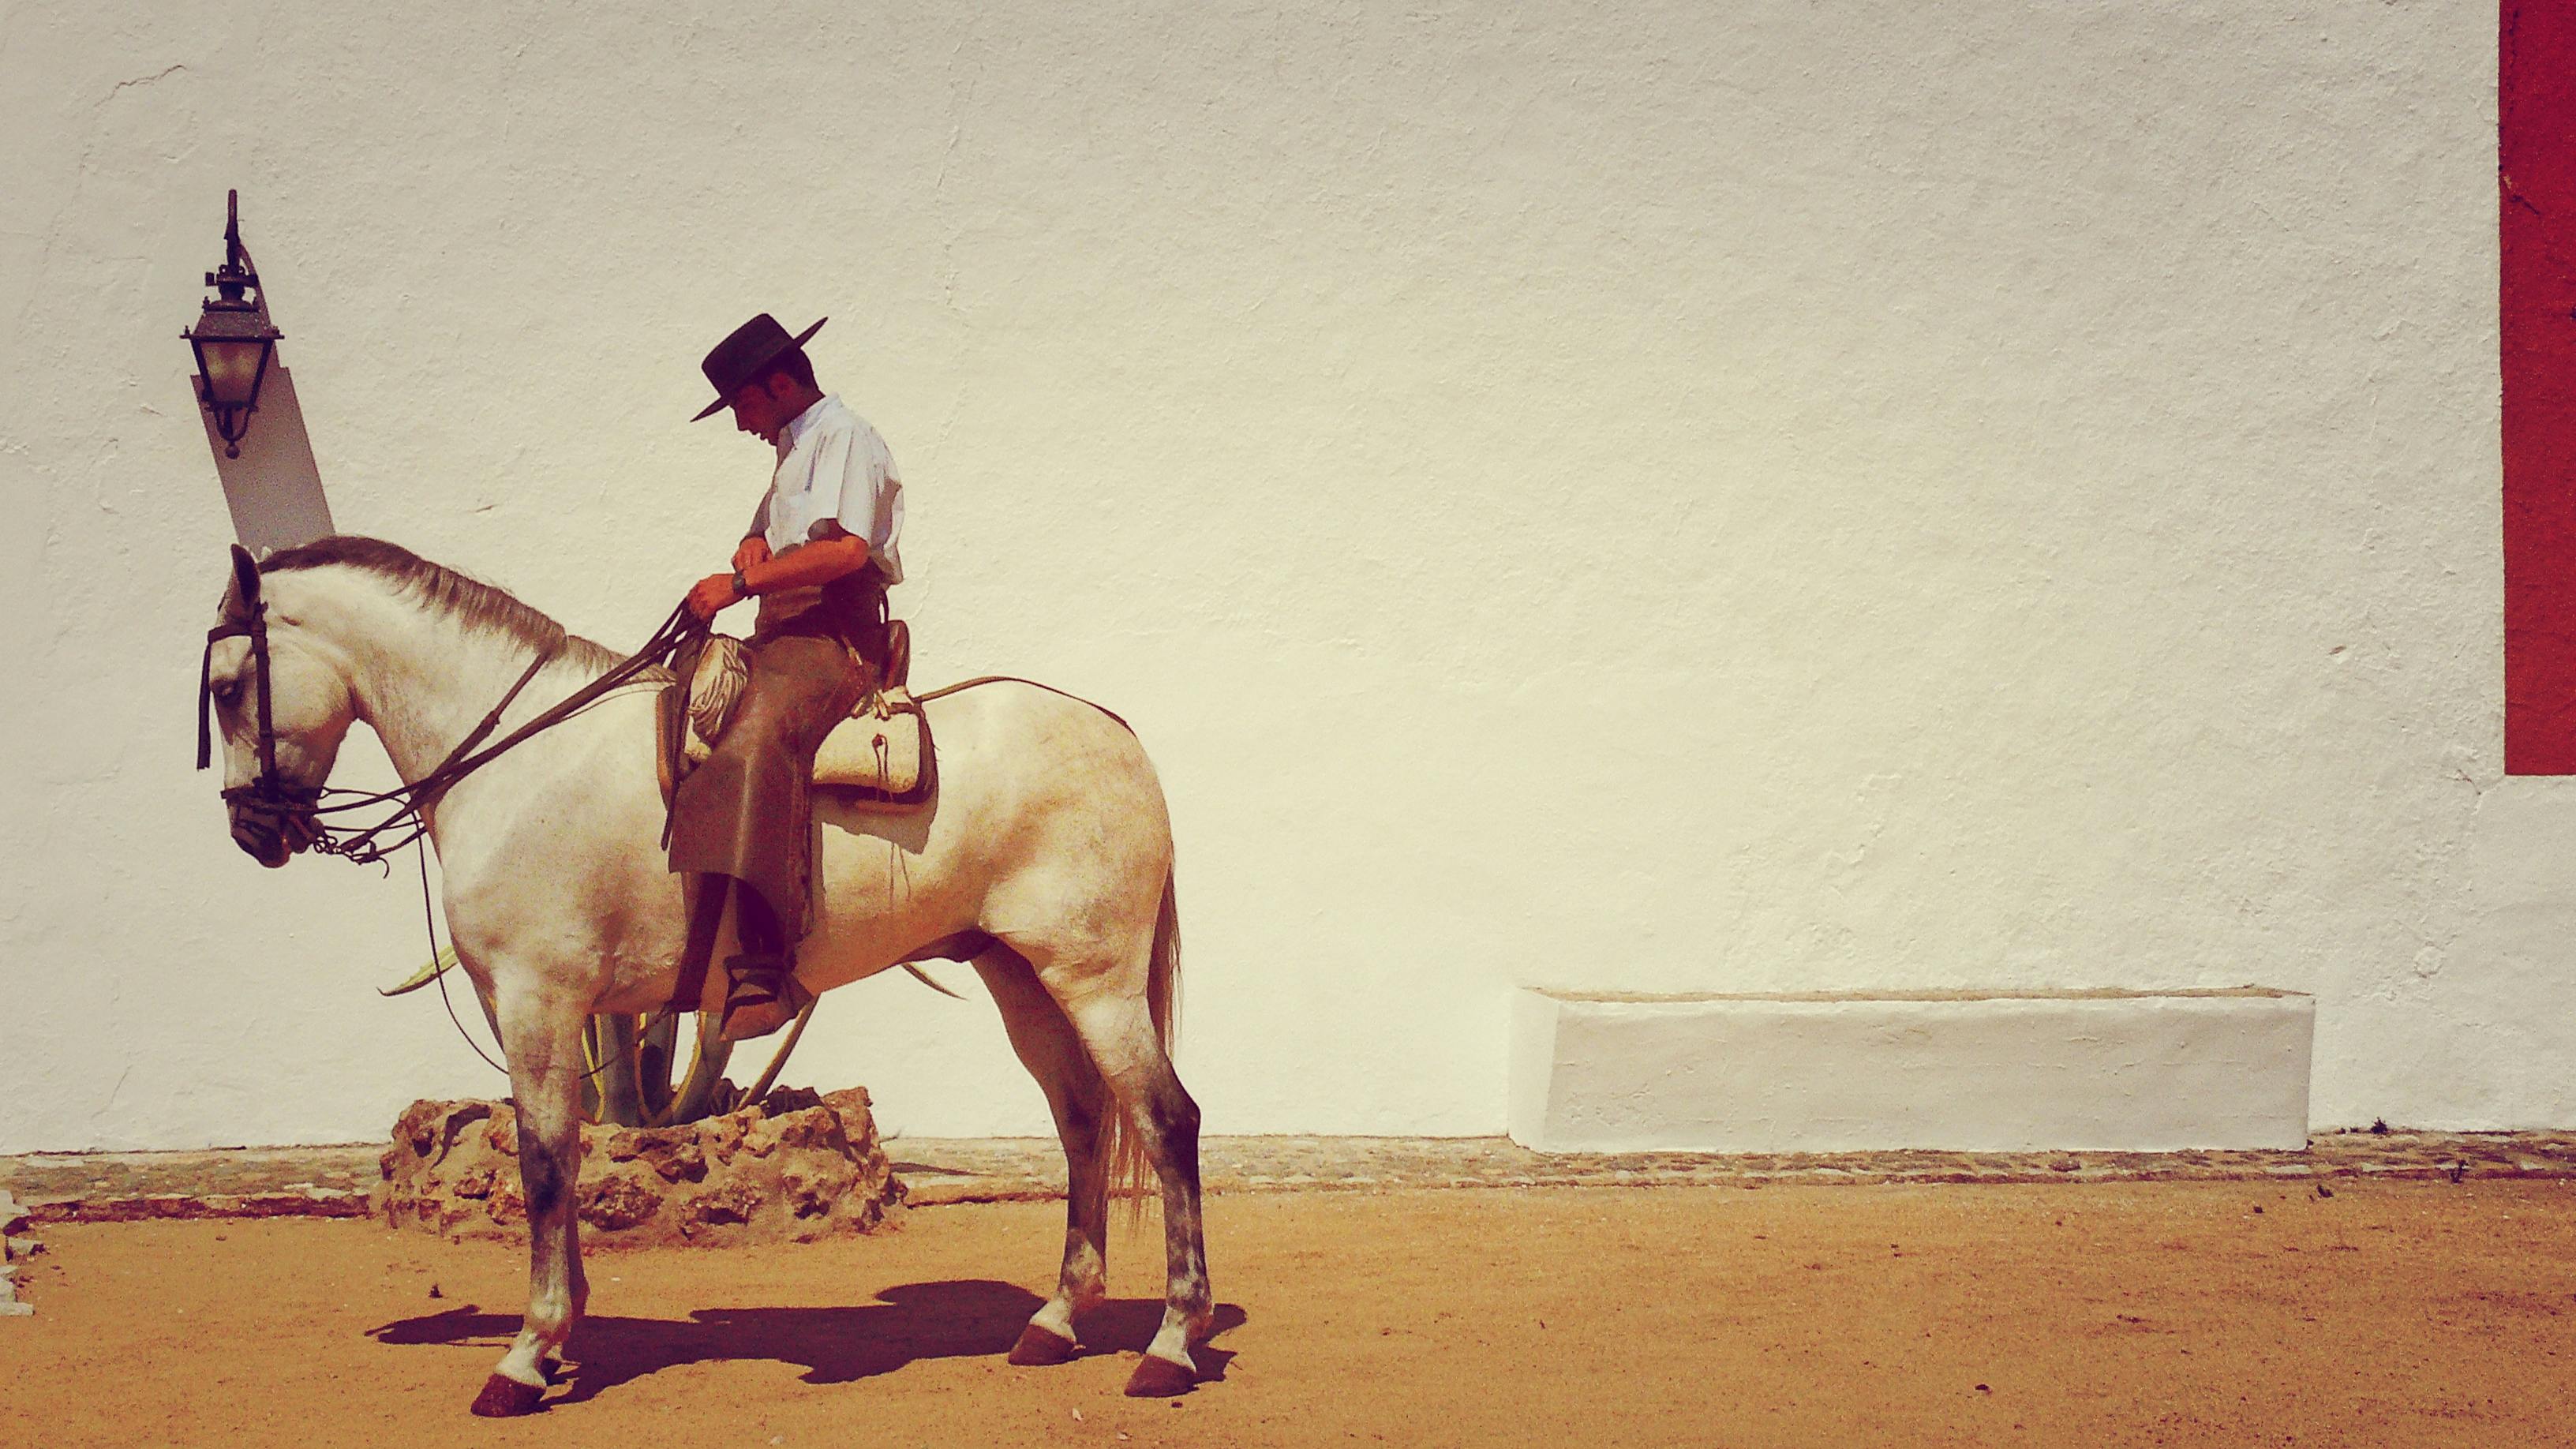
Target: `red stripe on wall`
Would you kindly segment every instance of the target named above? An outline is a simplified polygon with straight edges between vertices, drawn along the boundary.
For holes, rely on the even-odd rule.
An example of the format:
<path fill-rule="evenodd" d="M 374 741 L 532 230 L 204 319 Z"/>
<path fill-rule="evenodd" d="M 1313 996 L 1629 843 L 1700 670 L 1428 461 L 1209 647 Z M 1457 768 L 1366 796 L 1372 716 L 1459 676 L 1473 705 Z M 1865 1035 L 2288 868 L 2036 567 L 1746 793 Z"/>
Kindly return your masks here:
<path fill-rule="evenodd" d="M 2576 774 L 2576 7 L 2565 0 L 2502 0 L 2499 53 L 2500 310 L 2506 678 L 2505 762 L 2508 775 Z"/>

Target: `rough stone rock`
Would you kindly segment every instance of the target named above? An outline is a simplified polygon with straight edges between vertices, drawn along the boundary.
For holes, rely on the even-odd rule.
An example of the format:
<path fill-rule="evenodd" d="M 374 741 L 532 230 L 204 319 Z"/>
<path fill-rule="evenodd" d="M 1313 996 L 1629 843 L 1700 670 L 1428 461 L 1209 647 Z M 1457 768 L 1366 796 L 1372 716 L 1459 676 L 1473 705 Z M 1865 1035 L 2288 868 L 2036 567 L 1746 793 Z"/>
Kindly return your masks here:
<path fill-rule="evenodd" d="M 694 1238 L 696 1229 L 750 1223 L 768 1197 L 750 1172 L 736 1173 L 725 1183 L 696 1197 L 690 1205 L 690 1222 L 683 1228 Z"/>
<path fill-rule="evenodd" d="M 702 1129 L 702 1140 L 715 1162 L 721 1165 L 729 1165 L 740 1150 L 748 1131 L 748 1122 L 757 1114 L 738 1110 L 732 1113 L 709 1119 L 697 1125 Z"/>
<path fill-rule="evenodd" d="M 824 1105 L 823 1096 L 809 1088 L 780 1087 L 773 1090 L 761 1100 L 760 1107 L 766 1116 L 779 1117 Z"/>
<path fill-rule="evenodd" d="M 18 1263 L 45 1250 L 41 1241 L 26 1235 L 31 1216 L 8 1191 L 0 1190 L 0 1318 L 31 1316 L 35 1311 L 33 1306 L 17 1299 Z"/>
<path fill-rule="evenodd" d="M 595 1230 L 610 1232 L 632 1228 L 649 1220 L 662 1205 L 663 1197 L 629 1172 L 618 1172 L 581 1188 L 579 1215 L 585 1225 Z"/>
<path fill-rule="evenodd" d="M 606 1153 L 611 1162 L 642 1161 L 667 1182 L 703 1181 L 707 1170 L 707 1148 L 693 1125 L 680 1127 L 652 1129 L 607 1129 Z"/>
<path fill-rule="evenodd" d="M 584 1127 L 576 1202 L 586 1248 L 678 1244 L 721 1246 L 809 1240 L 873 1230 L 901 1205 L 904 1191 L 877 1136 L 866 1091 L 857 1087 L 827 1094 L 784 1088 L 724 1116 L 667 1128 Z M 420 1101 L 400 1115 L 382 1159 L 373 1209 L 391 1223 L 460 1238 L 525 1239 L 526 1207 L 519 1173 L 517 1112 L 509 1102 Z"/>

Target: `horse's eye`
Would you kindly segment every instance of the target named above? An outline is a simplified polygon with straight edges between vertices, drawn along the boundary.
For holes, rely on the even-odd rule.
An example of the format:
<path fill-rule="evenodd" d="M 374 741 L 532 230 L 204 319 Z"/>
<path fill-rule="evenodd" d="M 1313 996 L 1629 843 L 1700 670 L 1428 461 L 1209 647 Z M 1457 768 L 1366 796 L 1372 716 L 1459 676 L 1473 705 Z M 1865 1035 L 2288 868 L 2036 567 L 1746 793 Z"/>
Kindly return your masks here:
<path fill-rule="evenodd" d="M 223 680 L 213 686 L 211 692 L 213 698 L 218 705 L 227 708 L 231 707 L 240 697 L 242 686 L 238 678 Z"/>

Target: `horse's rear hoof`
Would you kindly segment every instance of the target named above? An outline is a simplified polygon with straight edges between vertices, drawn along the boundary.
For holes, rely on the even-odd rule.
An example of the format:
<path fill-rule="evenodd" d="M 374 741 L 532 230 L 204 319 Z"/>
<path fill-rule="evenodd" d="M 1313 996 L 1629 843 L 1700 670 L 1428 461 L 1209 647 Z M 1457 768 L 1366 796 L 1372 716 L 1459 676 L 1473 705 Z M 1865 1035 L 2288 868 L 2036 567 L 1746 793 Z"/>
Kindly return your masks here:
<path fill-rule="evenodd" d="M 1076 1343 L 1032 1322 L 1025 1327 L 1008 1355 L 1008 1363 L 1020 1366 L 1053 1366 L 1068 1362 L 1076 1356 Z"/>
<path fill-rule="evenodd" d="M 543 1387 L 525 1384 L 496 1372 L 490 1377 L 472 1405 L 471 1413 L 481 1417 L 513 1417 L 526 1415 L 535 1411 L 544 1392 Z"/>
<path fill-rule="evenodd" d="M 1159 1398 L 1176 1397 L 1190 1392 L 1195 1387 L 1196 1375 L 1192 1369 L 1149 1354 L 1140 1360 L 1124 1390 L 1128 1397 Z"/>

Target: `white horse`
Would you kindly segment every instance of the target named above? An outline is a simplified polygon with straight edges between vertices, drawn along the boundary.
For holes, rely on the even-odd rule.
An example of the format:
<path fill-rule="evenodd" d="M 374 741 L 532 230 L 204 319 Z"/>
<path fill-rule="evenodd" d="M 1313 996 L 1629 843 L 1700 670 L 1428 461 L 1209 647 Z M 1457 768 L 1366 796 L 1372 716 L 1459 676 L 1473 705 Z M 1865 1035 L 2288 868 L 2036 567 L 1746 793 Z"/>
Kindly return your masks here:
<path fill-rule="evenodd" d="M 1191 1349 L 1212 1327 L 1197 1161 L 1198 1112 L 1168 1057 L 1179 954 L 1168 816 L 1156 777 L 1135 736 L 1099 709 L 1037 686 L 1001 682 L 962 691 L 926 705 L 938 750 L 935 798 L 911 814 L 850 810 L 818 798 L 822 908 L 798 953 L 798 976 L 818 993 L 930 953 L 970 959 L 998 1005 L 1014 1049 L 1045 1091 L 1068 1159 L 1068 1227 L 1058 1285 L 1011 1350 L 1013 1363 L 1062 1363 L 1077 1347 L 1076 1315 L 1105 1297 L 1105 1227 L 1112 1178 L 1132 1190 L 1159 1176 L 1167 1241 L 1167 1313 L 1127 1386 L 1130 1395 L 1180 1394 L 1196 1381 Z M 585 1020 L 593 1014 L 651 1012 L 674 994 L 686 928 L 682 879 L 665 869 L 652 688 L 620 689 L 470 773 L 423 811 L 444 874 L 443 908 L 460 961 L 495 1013 L 516 1100 L 531 1249 L 530 1297 L 521 1330 L 474 1405 L 482 1415 L 533 1411 L 586 1303 L 575 1203 Z M 320 787 L 352 722 L 371 726 L 406 783 L 435 768 L 562 631 L 512 596 L 374 539 L 330 538 L 236 570 L 220 622 L 242 624 L 264 599 L 275 778 L 290 788 Z M 212 643 L 207 664 L 229 787 L 261 775 L 258 661 L 246 637 Z M 277 867 L 314 840 L 311 816 L 250 791 L 230 799 L 234 838 L 264 866 Z M 512 701 L 495 739 L 602 675 L 618 660 L 599 645 L 571 639 Z"/>

